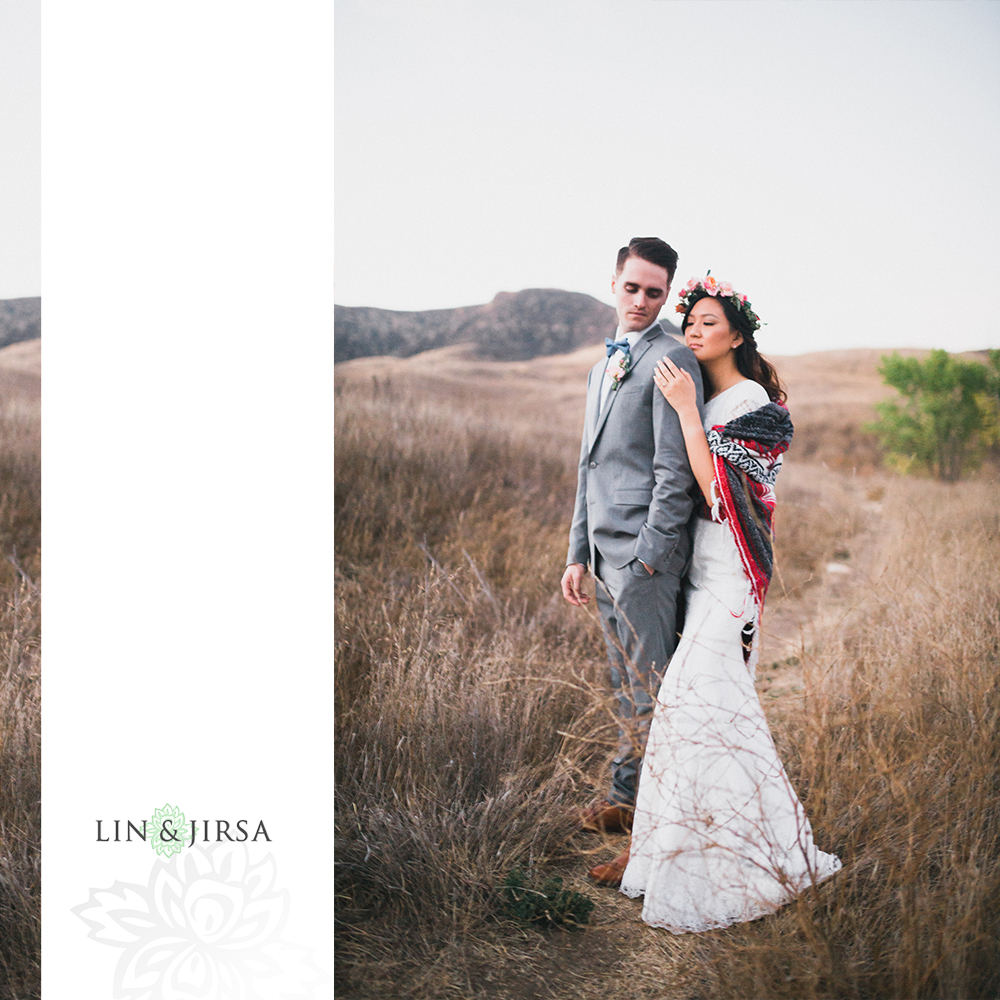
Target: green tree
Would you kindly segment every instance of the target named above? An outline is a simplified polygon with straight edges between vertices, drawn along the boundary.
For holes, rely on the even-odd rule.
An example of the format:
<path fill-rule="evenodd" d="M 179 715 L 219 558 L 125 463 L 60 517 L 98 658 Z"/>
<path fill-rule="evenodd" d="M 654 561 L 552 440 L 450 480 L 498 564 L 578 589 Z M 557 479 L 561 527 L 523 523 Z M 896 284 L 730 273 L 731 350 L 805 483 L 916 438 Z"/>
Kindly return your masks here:
<path fill-rule="evenodd" d="M 895 354 L 883 357 L 879 371 L 886 384 L 896 388 L 902 398 L 876 404 L 879 420 L 867 427 L 877 434 L 892 463 L 905 470 L 914 462 L 925 467 L 943 481 L 956 482 L 964 470 L 978 468 L 987 449 L 1000 439 L 1000 351 L 990 351 L 988 364 L 954 358 L 943 350 L 934 350 L 924 362 Z"/>

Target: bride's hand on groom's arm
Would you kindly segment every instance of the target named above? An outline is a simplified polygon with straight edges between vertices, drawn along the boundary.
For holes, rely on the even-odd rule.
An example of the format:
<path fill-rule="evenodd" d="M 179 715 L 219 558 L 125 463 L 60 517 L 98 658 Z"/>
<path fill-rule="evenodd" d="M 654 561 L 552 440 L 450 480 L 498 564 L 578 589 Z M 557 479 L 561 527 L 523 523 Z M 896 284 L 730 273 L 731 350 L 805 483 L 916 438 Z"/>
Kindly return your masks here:
<path fill-rule="evenodd" d="M 693 379 L 689 373 L 672 362 L 665 356 L 658 361 L 654 373 L 654 382 L 664 397 L 680 416 L 692 413 L 697 416 L 698 405 L 697 388 Z"/>
<path fill-rule="evenodd" d="M 714 477 L 714 465 L 698 410 L 696 384 L 689 373 L 664 357 L 657 364 L 654 374 L 654 381 L 664 397 L 677 413 L 691 470 L 704 496 L 711 497 Z"/>
<path fill-rule="evenodd" d="M 583 590 L 583 581 L 587 571 L 585 565 L 574 563 L 567 566 L 561 581 L 562 594 L 567 601 L 577 607 L 589 603 L 589 597 Z"/>

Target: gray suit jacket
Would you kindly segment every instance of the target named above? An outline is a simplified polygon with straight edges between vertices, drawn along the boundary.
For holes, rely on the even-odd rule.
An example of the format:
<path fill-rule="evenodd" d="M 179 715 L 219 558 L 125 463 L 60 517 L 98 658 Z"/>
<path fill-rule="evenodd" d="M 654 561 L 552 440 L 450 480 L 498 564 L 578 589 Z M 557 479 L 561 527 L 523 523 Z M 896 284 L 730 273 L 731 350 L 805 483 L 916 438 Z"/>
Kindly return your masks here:
<path fill-rule="evenodd" d="M 657 324 L 644 334 L 632 352 L 632 368 L 618 388 L 610 393 L 602 412 L 597 413 L 607 359 L 603 359 L 589 372 L 585 423 L 579 465 L 577 496 L 571 529 L 567 562 L 594 566 L 596 549 L 611 566 L 620 569 L 636 558 L 658 571 L 682 575 L 690 558 L 691 546 L 688 524 L 692 511 L 695 486 L 677 414 L 653 383 L 654 364 L 664 355 L 691 374 L 697 386 L 699 411 L 703 404 L 702 379 L 695 355 Z"/>

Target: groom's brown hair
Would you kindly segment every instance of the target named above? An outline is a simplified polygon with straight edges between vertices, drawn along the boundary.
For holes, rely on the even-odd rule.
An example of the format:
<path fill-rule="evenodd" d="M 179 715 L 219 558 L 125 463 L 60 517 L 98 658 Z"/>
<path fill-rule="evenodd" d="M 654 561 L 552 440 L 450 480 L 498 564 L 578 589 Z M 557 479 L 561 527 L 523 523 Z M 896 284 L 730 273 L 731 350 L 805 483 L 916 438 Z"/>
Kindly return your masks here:
<path fill-rule="evenodd" d="M 616 266 L 616 275 L 620 275 L 629 257 L 637 257 L 655 265 L 665 268 L 668 274 L 668 283 L 672 283 L 678 259 L 676 251 L 661 239 L 654 237 L 637 237 L 631 239 L 628 245 L 619 249 Z"/>

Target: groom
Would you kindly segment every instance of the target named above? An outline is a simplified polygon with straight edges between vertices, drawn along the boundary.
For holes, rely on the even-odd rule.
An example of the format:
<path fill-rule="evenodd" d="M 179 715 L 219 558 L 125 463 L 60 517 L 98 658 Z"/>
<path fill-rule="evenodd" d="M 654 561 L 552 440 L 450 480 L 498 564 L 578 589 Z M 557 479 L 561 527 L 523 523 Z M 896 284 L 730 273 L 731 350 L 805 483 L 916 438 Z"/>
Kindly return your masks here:
<path fill-rule="evenodd" d="M 688 523 L 693 507 L 694 483 L 677 414 L 652 382 L 655 363 L 664 355 L 693 376 L 702 406 L 702 381 L 695 355 L 655 322 L 669 294 L 678 254 L 659 238 L 635 238 L 619 251 L 612 287 L 619 324 L 614 340 L 606 339 L 607 356 L 589 372 L 585 422 L 567 564 L 561 583 L 564 598 L 574 606 L 590 603 L 582 585 L 589 565 L 596 579 L 596 598 L 607 648 L 619 722 L 619 749 L 612 765 L 612 785 L 606 799 L 597 801 L 583 813 L 582 826 L 591 831 L 621 832 L 630 829 L 643 750 L 659 682 L 677 641 L 677 608 L 681 577 L 690 561 L 691 545 Z"/>

